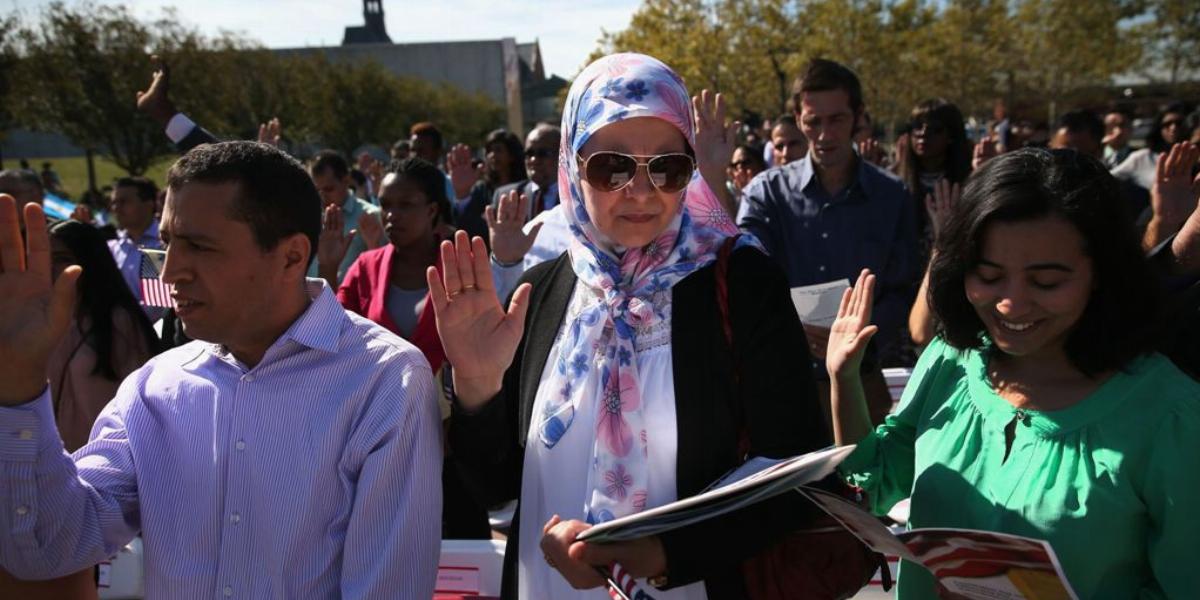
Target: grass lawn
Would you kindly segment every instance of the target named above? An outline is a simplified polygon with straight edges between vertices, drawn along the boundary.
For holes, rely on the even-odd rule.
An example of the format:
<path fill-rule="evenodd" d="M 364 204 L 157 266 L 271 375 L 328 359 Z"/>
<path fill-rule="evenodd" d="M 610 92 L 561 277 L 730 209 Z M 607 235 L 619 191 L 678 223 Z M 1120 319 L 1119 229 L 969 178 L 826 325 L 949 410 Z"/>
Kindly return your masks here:
<path fill-rule="evenodd" d="M 77 199 L 81 193 L 87 189 L 88 178 L 86 157 L 26 157 L 31 167 L 40 173 L 43 162 L 51 162 L 53 168 L 60 176 L 63 186 L 72 199 Z M 96 156 L 94 160 L 96 172 L 96 186 L 102 188 L 113 183 L 118 178 L 129 174 L 106 158 Z M 171 157 L 166 157 L 166 159 L 154 164 L 145 175 L 153 180 L 160 188 L 164 185 L 166 172 L 172 162 Z M 4 165 L 7 169 L 19 167 L 18 157 L 4 156 Z"/>

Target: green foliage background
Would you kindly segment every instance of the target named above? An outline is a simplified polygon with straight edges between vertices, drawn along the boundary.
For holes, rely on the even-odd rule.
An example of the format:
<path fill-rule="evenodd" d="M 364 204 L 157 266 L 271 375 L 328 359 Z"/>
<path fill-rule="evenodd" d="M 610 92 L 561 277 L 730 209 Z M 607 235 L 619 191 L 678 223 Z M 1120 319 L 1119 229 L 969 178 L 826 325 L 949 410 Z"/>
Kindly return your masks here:
<path fill-rule="evenodd" d="M 503 109 L 481 94 L 471 94 L 454 87 L 394 76 L 376 63 L 333 64 L 318 53 L 282 56 L 251 41 L 228 33 L 212 39 L 182 24 L 171 10 L 154 22 L 139 21 L 123 6 L 55 2 L 47 7 L 34 22 L 22 23 L 10 16 L 0 20 L 0 132 L 15 125 L 63 133 L 81 148 L 92 149 L 128 173 L 141 174 L 174 151 L 158 125 L 136 110 L 136 93 L 148 87 L 154 66 L 150 57 L 157 54 L 168 62 L 172 73 L 171 96 L 179 109 L 223 139 L 254 139 L 259 124 L 278 116 L 284 125 L 285 144 L 295 149 L 329 147 L 348 153 L 367 143 L 388 147 L 397 139 L 407 137 L 408 126 L 420 120 L 436 121 L 448 140 L 480 141 L 488 131 L 505 123 Z"/>
<path fill-rule="evenodd" d="M 928 97 L 943 97 L 959 105 L 965 113 L 989 117 L 996 98 L 1048 120 L 1071 105 L 1098 101 L 1094 90 L 1109 86 L 1117 74 L 1142 74 L 1150 81 L 1174 84 L 1200 76 L 1200 0 L 792 0 L 646 0 L 623 31 L 606 32 L 592 58 L 618 51 L 636 51 L 656 56 L 678 71 L 694 92 L 704 87 L 724 92 L 736 114 L 750 112 L 769 118 L 786 110 L 792 82 L 807 60 L 822 56 L 853 67 L 863 82 L 869 108 L 877 122 L 903 122 L 914 104 Z"/>

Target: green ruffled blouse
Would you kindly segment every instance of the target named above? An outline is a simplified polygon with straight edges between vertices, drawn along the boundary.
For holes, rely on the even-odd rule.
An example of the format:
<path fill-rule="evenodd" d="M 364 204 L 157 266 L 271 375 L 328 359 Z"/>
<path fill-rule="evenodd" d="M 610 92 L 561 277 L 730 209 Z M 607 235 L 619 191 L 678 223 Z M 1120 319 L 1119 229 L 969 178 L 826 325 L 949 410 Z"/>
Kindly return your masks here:
<path fill-rule="evenodd" d="M 938 338 L 923 352 L 895 413 L 859 444 L 840 467 L 845 478 L 868 491 L 875 513 L 882 514 L 903 498 L 911 497 L 910 527 L 955 527 L 996 531 L 1047 540 L 1058 555 L 1069 581 L 1080 598 L 1200 598 L 1200 386 L 1158 353 L 1137 359 L 1078 404 L 1059 411 L 1018 410 L 995 393 L 986 374 L 986 350 L 957 351 Z M 921 566 L 902 564 L 898 585 L 898 599 L 936 598 L 932 577 Z M 1018 420 L 1010 455 L 1006 459 L 1005 427 Z"/>

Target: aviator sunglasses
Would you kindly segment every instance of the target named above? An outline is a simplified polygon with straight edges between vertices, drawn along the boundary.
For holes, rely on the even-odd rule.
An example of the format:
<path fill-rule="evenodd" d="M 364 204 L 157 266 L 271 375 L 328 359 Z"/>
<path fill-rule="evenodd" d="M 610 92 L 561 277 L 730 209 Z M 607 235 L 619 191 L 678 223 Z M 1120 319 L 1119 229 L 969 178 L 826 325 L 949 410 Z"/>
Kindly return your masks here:
<path fill-rule="evenodd" d="M 695 162 L 692 156 L 684 153 L 671 153 L 655 155 L 633 155 L 610 151 L 597 151 L 586 158 L 576 155 L 582 164 L 583 177 L 592 187 L 605 192 L 617 191 L 629 185 L 635 177 L 639 168 L 645 166 L 652 186 L 661 193 L 677 193 L 686 188 L 695 169 Z"/>

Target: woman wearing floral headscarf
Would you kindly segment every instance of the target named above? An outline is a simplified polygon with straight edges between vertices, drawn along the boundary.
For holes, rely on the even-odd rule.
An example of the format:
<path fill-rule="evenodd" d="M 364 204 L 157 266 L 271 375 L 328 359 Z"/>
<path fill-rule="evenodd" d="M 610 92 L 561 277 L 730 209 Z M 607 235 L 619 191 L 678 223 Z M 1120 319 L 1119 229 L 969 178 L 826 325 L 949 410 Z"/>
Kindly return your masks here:
<path fill-rule="evenodd" d="M 566 253 L 526 272 L 505 313 L 496 299 L 484 243 L 459 232 L 454 244 L 442 243 L 443 274 L 427 272 L 441 337 L 454 374 L 455 402 L 449 441 L 467 478 L 490 503 L 518 497 L 520 504 L 505 558 L 505 598 L 607 598 L 594 567 L 619 561 L 633 577 L 651 577 L 664 591 L 657 598 L 740 598 L 739 563 L 797 525 L 805 512 L 802 503 L 783 497 L 657 537 L 603 546 L 574 541 L 589 526 L 694 495 L 737 464 L 738 423 L 746 423 L 752 455 L 783 457 L 817 449 L 830 443 L 809 370 L 803 368 L 807 346 L 781 271 L 743 237 L 728 261 L 729 314 L 736 352 L 729 353 L 717 307 L 713 262 L 728 233 L 728 220 L 695 170 L 695 135 L 688 93 L 679 77 L 661 62 L 641 54 L 620 54 L 602 58 L 585 69 L 572 85 L 563 117 L 558 186 L 573 238 Z"/>

